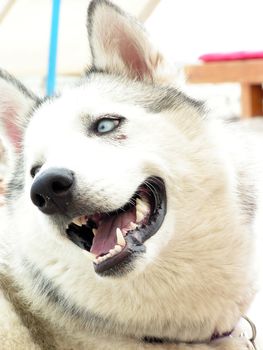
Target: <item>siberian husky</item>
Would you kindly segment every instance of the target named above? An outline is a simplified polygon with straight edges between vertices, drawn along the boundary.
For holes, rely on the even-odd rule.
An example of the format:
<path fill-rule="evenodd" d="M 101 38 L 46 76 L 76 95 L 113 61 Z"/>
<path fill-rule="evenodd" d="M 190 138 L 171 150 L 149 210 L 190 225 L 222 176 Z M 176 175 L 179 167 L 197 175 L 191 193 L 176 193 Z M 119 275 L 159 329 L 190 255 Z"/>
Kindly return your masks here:
<path fill-rule="evenodd" d="M 171 81 L 165 60 L 152 44 L 141 25 L 106 0 L 91 1 L 88 12 L 88 31 L 92 57 L 92 66 L 77 85 L 52 98 L 40 99 L 7 73 L 2 71 L 0 82 L 0 108 L 1 122 L 10 138 L 14 140 L 16 154 L 8 184 L 5 212 L 1 212 L 0 289 L 0 350 L 62 349 L 67 350 L 111 349 L 238 350 L 253 349 L 254 325 L 249 319 L 240 323 L 247 313 L 258 289 L 257 232 L 260 222 L 262 172 L 255 158 L 256 154 L 246 132 L 238 133 L 235 126 L 223 126 L 209 116 L 204 105 L 179 91 Z M 262 320 L 255 323 L 262 330 Z"/>

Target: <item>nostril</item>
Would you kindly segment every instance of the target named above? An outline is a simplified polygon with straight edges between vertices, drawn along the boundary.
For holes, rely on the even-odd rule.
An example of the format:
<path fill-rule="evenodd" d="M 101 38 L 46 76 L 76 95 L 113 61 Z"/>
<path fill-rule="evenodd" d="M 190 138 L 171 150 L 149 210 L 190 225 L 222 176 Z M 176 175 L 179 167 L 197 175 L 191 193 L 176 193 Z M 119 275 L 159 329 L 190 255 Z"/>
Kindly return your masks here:
<path fill-rule="evenodd" d="M 67 182 L 66 184 L 66 182 L 58 181 L 54 181 L 52 184 L 52 191 L 56 194 L 62 194 L 68 191 L 72 185 L 72 180 L 71 182 Z"/>
<path fill-rule="evenodd" d="M 42 208 L 45 206 L 46 202 L 43 196 L 39 194 L 36 194 L 33 203 L 34 201 L 34 203 L 37 207 Z"/>

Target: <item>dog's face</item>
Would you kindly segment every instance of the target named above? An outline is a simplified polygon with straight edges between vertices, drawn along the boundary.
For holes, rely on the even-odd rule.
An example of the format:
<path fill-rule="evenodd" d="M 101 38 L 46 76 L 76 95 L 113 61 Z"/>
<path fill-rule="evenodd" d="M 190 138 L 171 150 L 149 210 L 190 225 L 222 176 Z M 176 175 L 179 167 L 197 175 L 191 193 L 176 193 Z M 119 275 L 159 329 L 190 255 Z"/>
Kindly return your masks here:
<path fill-rule="evenodd" d="M 143 335 L 148 334 L 186 339 L 211 335 L 216 327 L 224 333 L 224 318 L 235 319 L 237 313 L 221 315 L 222 305 L 227 308 L 232 302 L 232 297 L 243 288 L 245 278 L 227 280 L 229 264 L 235 264 L 238 259 L 231 246 L 224 246 L 225 235 L 211 235 L 211 231 L 220 232 L 229 224 L 231 234 L 236 229 L 235 222 L 231 228 L 232 216 L 225 171 L 221 166 L 220 154 L 215 156 L 212 142 L 208 141 L 206 124 L 203 119 L 202 106 L 175 89 L 166 85 L 165 63 L 161 55 L 153 48 L 140 25 L 124 15 L 119 9 L 105 1 L 93 1 L 90 6 L 88 19 L 89 39 L 92 53 L 93 65 L 78 85 L 53 98 L 40 101 L 5 73 L 1 73 L 3 93 L 0 109 L 8 133 L 14 138 L 8 120 L 18 114 L 25 129 L 14 174 L 9 184 L 9 207 L 16 225 L 15 246 L 20 246 L 15 255 L 16 266 L 22 267 L 24 280 L 29 277 L 34 280 L 37 292 L 79 317 L 91 326 L 95 321 L 97 329 L 120 329 L 121 333 Z M 231 251 L 231 262 L 224 264 L 227 254 Z M 214 298 L 219 284 L 222 291 Z M 194 318 L 191 312 L 193 307 L 196 311 Z M 211 312 L 216 315 L 211 321 Z"/>
<path fill-rule="evenodd" d="M 129 270 L 136 257 L 146 253 L 146 242 L 158 232 L 165 219 L 167 203 L 164 173 L 165 155 L 161 148 L 164 143 L 160 141 L 167 128 L 170 134 L 169 121 L 158 122 L 159 117 L 147 112 L 143 107 L 121 97 L 121 93 L 129 96 L 129 89 L 120 83 L 111 78 L 99 76 L 95 73 L 79 86 L 65 93 L 58 98 L 39 107 L 27 128 L 25 137 L 26 185 L 28 196 L 30 192 L 35 214 L 56 225 L 60 235 L 65 236 L 86 253 L 87 258 L 94 262 L 94 268 L 97 273 L 116 276 Z M 150 133 L 146 133 L 150 122 L 159 125 Z M 139 99 L 141 86 L 137 83 L 132 83 Z"/>
<path fill-rule="evenodd" d="M 137 258 L 143 256 L 150 261 L 163 245 L 167 243 L 175 225 L 174 217 L 170 214 L 169 229 L 166 223 L 167 208 L 168 204 L 172 213 L 172 204 L 167 196 L 167 187 L 175 185 L 169 182 L 169 175 L 175 171 L 174 163 L 165 155 L 173 153 L 175 157 L 177 152 L 172 145 L 175 136 L 182 146 L 185 141 L 183 133 L 177 129 L 173 112 L 178 109 L 178 115 L 184 103 L 193 115 L 198 113 L 198 105 L 173 88 L 160 87 L 157 71 L 163 63 L 160 54 L 153 49 L 139 25 L 128 19 L 117 9 L 106 2 L 96 3 L 90 6 L 89 21 L 90 42 L 93 55 L 93 67 L 84 79 L 75 87 L 70 89 L 59 96 L 38 104 L 34 109 L 25 131 L 23 148 L 24 166 L 24 186 L 27 203 L 31 196 L 29 204 L 34 224 L 38 226 L 38 220 L 44 220 L 46 229 L 52 231 L 54 226 L 57 236 L 69 239 L 73 249 L 82 250 L 86 255 L 88 265 L 92 263 L 96 273 L 105 276 L 120 276 L 134 269 Z M 160 244 L 151 245 L 155 236 L 159 236 Z M 106 33 L 102 29 L 106 23 L 108 28 Z M 181 168 L 184 160 L 181 153 Z"/>

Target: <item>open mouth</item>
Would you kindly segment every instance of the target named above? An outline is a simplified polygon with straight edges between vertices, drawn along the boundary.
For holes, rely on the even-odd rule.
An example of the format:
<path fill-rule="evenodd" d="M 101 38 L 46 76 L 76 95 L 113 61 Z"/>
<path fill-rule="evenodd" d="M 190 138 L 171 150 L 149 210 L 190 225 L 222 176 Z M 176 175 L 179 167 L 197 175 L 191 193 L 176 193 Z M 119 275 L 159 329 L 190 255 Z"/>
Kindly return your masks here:
<path fill-rule="evenodd" d="M 111 212 L 99 212 L 89 216 L 84 215 L 74 218 L 67 228 L 66 233 L 69 239 L 83 250 L 85 255 L 93 262 L 95 271 L 100 274 L 106 275 L 119 272 L 130 263 L 133 258 L 146 251 L 143 243 L 157 232 L 162 224 L 166 213 L 166 195 L 164 181 L 158 177 L 150 177 L 141 184 L 131 199 L 122 207 Z"/>

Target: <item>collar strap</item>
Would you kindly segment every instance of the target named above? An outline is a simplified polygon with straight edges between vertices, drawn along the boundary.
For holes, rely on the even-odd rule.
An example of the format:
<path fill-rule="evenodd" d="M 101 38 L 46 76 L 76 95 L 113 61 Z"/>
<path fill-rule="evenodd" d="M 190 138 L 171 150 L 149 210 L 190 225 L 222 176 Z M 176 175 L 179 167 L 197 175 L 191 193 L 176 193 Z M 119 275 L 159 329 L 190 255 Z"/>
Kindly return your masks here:
<path fill-rule="evenodd" d="M 214 332 L 210 339 L 210 341 L 211 341 L 222 338 L 227 337 L 232 335 L 233 331 L 232 329 L 232 331 L 223 333 L 224 334 L 219 334 L 218 332 Z"/>
<path fill-rule="evenodd" d="M 232 337 L 247 338 L 251 343 L 254 349 L 255 350 L 257 350 L 255 342 L 257 334 L 256 326 L 255 325 L 247 316 L 243 315 L 241 319 L 240 323 L 242 323 L 238 329 L 237 328 L 232 330 L 231 332 L 227 332 L 222 334 L 214 333 L 211 338 L 211 341 L 225 337 L 229 337 L 228 336 Z M 243 320 L 245 321 L 245 326 L 243 321 Z"/>
<path fill-rule="evenodd" d="M 251 343 L 253 346 L 254 350 L 257 350 L 255 342 L 257 333 L 255 324 L 246 316 L 242 316 L 241 320 L 245 320 L 250 329 L 251 337 L 247 332 L 247 327 L 245 327 L 245 331 L 243 326 L 239 329 L 233 329 L 232 331 L 223 333 L 224 334 L 219 334 L 218 332 L 214 332 L 210 339 L 210 341 L 216 340 L 225 337 L 240 337 L 240 338 L 244 337 L 248 339 Z M 144 337 L 143 340 L 148 343 L 162 343 L 171 342 L 171 340 L 161 338 L 151 337 Z M 202 342 L 189 342 L 189 344 L 199 344 Z"/>

